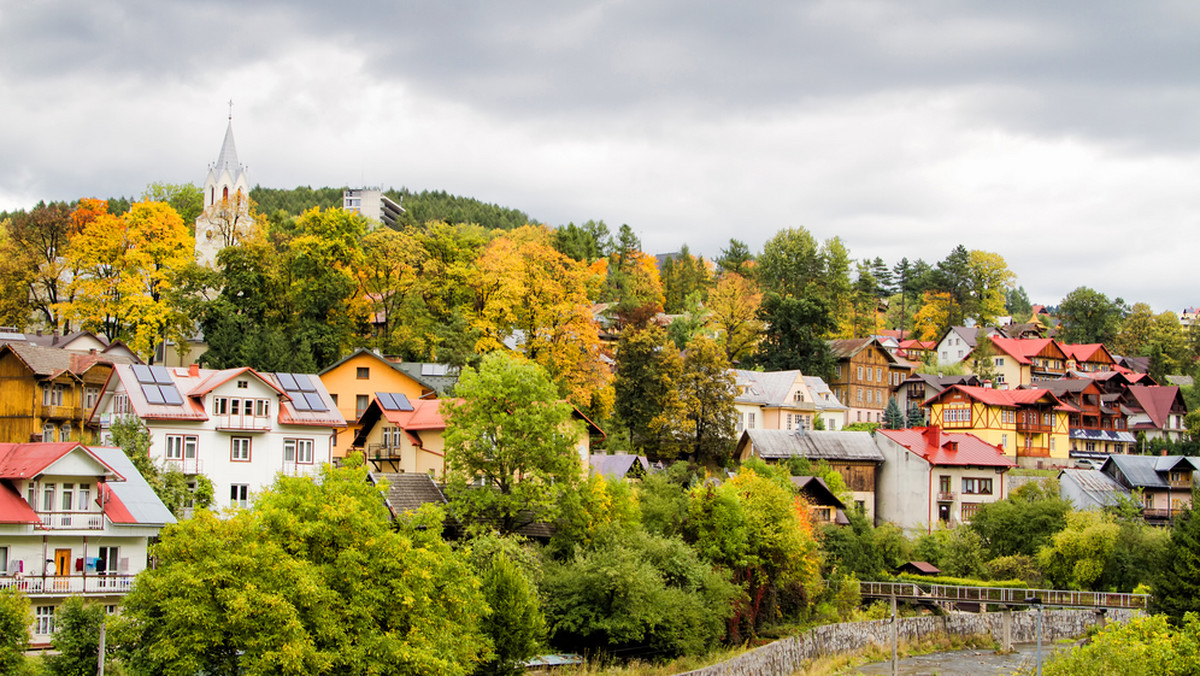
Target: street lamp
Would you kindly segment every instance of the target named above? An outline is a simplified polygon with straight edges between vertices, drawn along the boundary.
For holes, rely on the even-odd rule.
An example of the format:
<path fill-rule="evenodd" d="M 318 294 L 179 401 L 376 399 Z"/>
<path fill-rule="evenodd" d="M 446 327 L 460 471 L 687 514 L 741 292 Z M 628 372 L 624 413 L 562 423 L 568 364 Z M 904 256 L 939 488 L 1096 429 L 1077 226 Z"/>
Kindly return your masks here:
<path fill-rule="evenodd" d="M 1042 600 L 1036 596 L 1031 596 L 1025 599 L 1026 603 L 1036 608 L 1037 616 L 1037 623 L 1036 627 L 1037 639 L 1037 676 L 1042 676 Z"/>

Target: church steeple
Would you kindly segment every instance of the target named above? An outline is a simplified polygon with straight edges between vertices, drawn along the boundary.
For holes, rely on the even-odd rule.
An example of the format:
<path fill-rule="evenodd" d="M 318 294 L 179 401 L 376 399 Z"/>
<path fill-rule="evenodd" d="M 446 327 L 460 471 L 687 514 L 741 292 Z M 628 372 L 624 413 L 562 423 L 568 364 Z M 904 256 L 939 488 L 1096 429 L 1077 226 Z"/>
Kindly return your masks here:
<path fill-rule="evenodd" d="M 230 113 L 222 145 L 216 162 L 210 166 L 204 185 L 204 210 L 196 220 L 196 260 L 203 265 L 213 265 L 217 254 L 222 248 L 232 245 L 246 236 L 253 224 L 249 211 L 249 184 L 246 169 L 239 163 L 232 127 L 232 102 L 230 102 Z"/>
<path fill-rule="evenodd" d="M 237 184 L 244 169 L 239 163 L 232 128 L 231 118 L 228 123 L 221 149 L 214 167 L 214 171 L 218 177 L 224 172 L 228 171 L 230 175 L 230 184 Z"/>

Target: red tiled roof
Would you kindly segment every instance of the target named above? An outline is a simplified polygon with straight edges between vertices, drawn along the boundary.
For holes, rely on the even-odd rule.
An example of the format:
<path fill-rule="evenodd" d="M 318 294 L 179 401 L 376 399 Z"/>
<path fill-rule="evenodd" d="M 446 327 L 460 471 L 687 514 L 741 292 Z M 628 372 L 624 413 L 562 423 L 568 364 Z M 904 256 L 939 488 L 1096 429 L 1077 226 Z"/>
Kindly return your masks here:
<path fill-rule="evenodd" d="M 382 410 L 383 417 L 389 422 L 403 429 L 412 431 L 445 429 L 445 423 L 440 410 L 442 402 L 447 400 L 409 400 L 414 410 L 410 411 L 390 410 Z"/>
<path fill-rule="evenodd" d="M 1085 362 L 1094 360 L 1098 353 L 1102 353 L 1103 360 L 1101 359 L 1104 363 L 1115 364 L 1115 361 L 1105 346 L 1101 343 L 1094 343 L 1090 344 L 1060 344 L 1063 350 L 1069 357 L 1077 362 Z"/>
<path fill-rule="evenodd" d="M 1167 418 L 1176 400 L 1180 398 L 1179 386 L 1153 386 L 1131 385 L 1126 389 L 1137 403 L 1153 421 L 1157 429 L 1166 428 Z"/>
<path fill-rule="evenodd" d="M 35 477 L 52 464 L 76 448 L 80 448 L 89 456 L 108 470 L 117 479 L 124 478 L 88 449 L 77 442 L 32 442 L 19 444 L 9 443 L 0 443 L 0 478 L 15 479 L 27 479 Z"/>
<path fill-rule="evenodd" d="M 990 338 L 997 349 L 1014 358 L 1020 363 L 1027 364 L 1031 363 L 1031 357 L 1038 356 L 1048 345 L 1054 345 L 1064 358 L 1068 357 L 1054 338 L 1028 338 L 1024 339 L 1014 338 L 1006 338 L 993 335 Z"/>
<path fill-rule="evenodd" d="M 1065 404 L 1050 391 L 1044 388 L 1032 389 L 1002 390 L 975 386 L 957 385 L 952 385 L 929 399 L 924 405 L 928 405 L 952 391 L 959 391 L 976 400 L 988 405 L 1006 407 L 1018 407 L 1038 403 L 1049 397 L 1057 407 L 1061 407 Z"/>
<path fill-rule="evenodd" d="M 0 483 L 0 523 L 35 524 L 40 524 L 40 520 L 32 508 L 20 496 L 15 489 L 6 483 Z"/>
<path fill-rule="evenodd" d="M 948 433 L 936 427 L 891 430 L 881 429 L 876 432 L 883 435 L 934 465 L 947 466 L 971 466 L 1014 467 L 1016 462 L 1005 456 L 1001 448 L 991 445 L 970 433 Z"/>
<path fill-rule="evenodd" d="M 104 513 L 113 523 L 124 524 L 138 524 L 137 520 L 130 512 L 118 496 L 107 483 L 101 483 L 100 488 L 101 494 L 104 506 Z"/>

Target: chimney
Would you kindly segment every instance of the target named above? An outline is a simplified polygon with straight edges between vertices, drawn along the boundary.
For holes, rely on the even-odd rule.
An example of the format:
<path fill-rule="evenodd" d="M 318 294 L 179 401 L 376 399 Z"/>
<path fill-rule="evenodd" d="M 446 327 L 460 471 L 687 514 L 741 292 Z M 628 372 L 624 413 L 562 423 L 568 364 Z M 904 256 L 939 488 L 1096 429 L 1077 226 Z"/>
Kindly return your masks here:
<path fill-rule="evenodd" d="M 191 363 L 188 368 L 188 373 L 190 377 L 199 377 L 199 367 L 197 363 Z"/>
<path fill-rule="evenodd" d="M 923 431 L 923 435 L 929 445 L 936 447 L 940 446 L 940 436 L 941 431 L 939 427 L 935 426 L 929 426 Z"/>

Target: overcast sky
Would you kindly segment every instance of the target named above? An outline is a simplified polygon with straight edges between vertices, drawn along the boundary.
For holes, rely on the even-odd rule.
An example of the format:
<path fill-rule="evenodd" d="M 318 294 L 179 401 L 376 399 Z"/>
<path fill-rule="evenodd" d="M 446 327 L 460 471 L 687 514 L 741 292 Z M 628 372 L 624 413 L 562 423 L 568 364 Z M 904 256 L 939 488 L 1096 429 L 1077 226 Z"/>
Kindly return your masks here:
<path fill-rule="evenodd" d="M 1200 274 L 1200 4 L 1193 0 L 1126 2 L 795 1 L 429 2 L 73 2 L 11 0 L 0 5 L 0 210 L 32 207 L 37 201 L 140 194 L 150 181 L 202 183 L 220 147 L 232 98 L 235 141 L 252 183 L 270 187 L 372 185 L 442 190 L 516 208 L 551 226 L 595 219 L 633 227 L 650 253 L 677 250 L 681 244 L 712 258 L 735 237 L 757 252 L 780 227 L 805 226 L 820 240 L 839 235 L 856 258 L 940 260 L 957 244 L 1002 254 L 1034 302 L 1053 304 L 1080 284 L 1161 310 L 1200 304 L 1194 281 Z"/>

